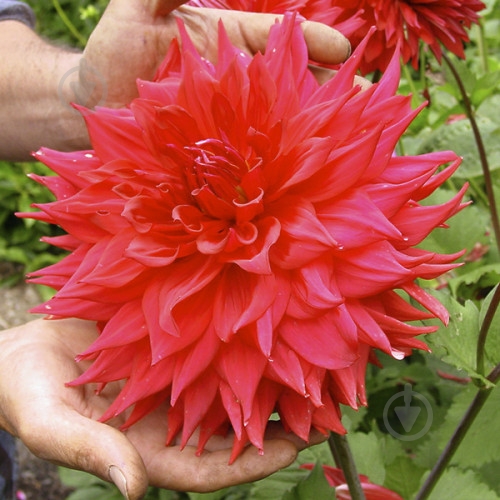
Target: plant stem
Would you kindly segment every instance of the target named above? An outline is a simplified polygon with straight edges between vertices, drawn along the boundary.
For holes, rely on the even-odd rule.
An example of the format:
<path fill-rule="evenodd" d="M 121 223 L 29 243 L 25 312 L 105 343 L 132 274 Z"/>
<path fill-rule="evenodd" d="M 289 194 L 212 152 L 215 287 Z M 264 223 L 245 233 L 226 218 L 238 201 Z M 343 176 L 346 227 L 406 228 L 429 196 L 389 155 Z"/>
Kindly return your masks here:
<path fill-rule="evenodd" d="M 82 46 L 83 47 L 85 46 L 87 41 L 85 37 L 81 35 L 81 34 L 74 25 L 68 17 L 62 8 L 58 0 L 52 0 L 52 3 L 56 11 L 65 25 Z"/>
<path fill-rule="evenodd" d="M 434 487 L 444 472 L 450 461 L 475 419 L 494 389 L 494 387 L 487 387 L 479 390 L 447 444 L 433 469 L 415 498 L 415 500 L 424 500 L 428 498 Z M 496 383 L 500 377 L 500 363 L 492 371 L 486 378 L 493 383 Z"/>
<path fill-rule="evenodd" d="M 485 346 L 488 332 L 496 312 L 500 303 L 500 285 L 498 285 L 494 293 L 485 315 L 479 334 L 477 345 L 476 358 L 476 369 L 479 374 L 484 375 L 484 360 Z"/>
<path fill-rule="evenodd" d="M 336 465 L 342 469 L 347 483 L 352 500 L 366 500 L 360 481 L 352 454 L 346 437 L 332 432 L 330 435 L 328 442 L 335 461 Z"/>
<path fill-rule="evenodd" d="M 477 147 L 483 172 L 484 179 L 488 198 L 493 228 L 496 240 L 497 247 L 500 252 L 500 221 L 497 209 L 490 170 L 487 156 L 483 140 L 476 120 L 474 115 L 474 111 L 470 100 L 461 78 L 451 60 L 447 54 L 443 53 L 443 57 L 454 77 L 456 81 L 462 97 L 466 114 L 470 122 Z"/>

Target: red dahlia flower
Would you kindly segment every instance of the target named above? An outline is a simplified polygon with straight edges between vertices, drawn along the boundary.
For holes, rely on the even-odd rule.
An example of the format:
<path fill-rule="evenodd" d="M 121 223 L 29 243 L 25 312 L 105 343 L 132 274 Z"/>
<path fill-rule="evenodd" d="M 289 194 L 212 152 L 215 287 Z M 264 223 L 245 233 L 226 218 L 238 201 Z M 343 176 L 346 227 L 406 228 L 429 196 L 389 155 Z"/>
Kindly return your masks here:
<path fill-rule="evenodd" d="M 343 10 L 343 16 L 361 16 L 365 24 L 355 32 L 347 35 L 354 46 L 361 42 L 372 26 L 376 26 L 376 31 L 363 55 L 363 61 L 360 68 L 363 75 L 376 70 L 385 71 L 394 53 L 398 50 L 404 63 L 411 61 L 414 68 L 418 68 L 420 42 L 426 43 L 440 62 L 442 51 L 441 44 L 459 57 L 465 58 L 463 43 L 470 41 L 466 29 L 479 20 L 478 12 L 486 7 L 480 0 L 350 0 L 332 0 L 333 4 Z"/>
<path fill-rule="evenodd" d="M 461 160 L 451 151 L 412 157 L 393 157 L 394 146 L 417 112 L 410 109 L 410 97 L 396 96 L 399 64 L 396 59 L 381 82 L 364 92 L 352 85 L 364 43 L 333 79 L 320 87 L 308 69 L 307 50 L 299 24 L 290 15 L 271 29 L 266 52 L 251 58 L 234 48 L 220 28 L 218 63 L 214 66 L 198 54 L 181 26 L 183 52 L 174 41 L 154 82 L 139 82 L 139 96 L 126 110 L 101 109 L 84 114 L 94 151 L 63 153 L 43 149 L 35 155 L 59 175 L 39 178 L 55 195 L 58 201 L 38 205 L 37 218 L 59 225 L 69 234 L 49 241 L 72 252 L 62 261 L 39 271 L 33 281 L 54 287 L 58 293 L 34 312 L 96 321 L 101 335 L 78 359 L 93 359 L 93 365 L 73 384 L 127 379 L 121 393 L 102 418 L 106 420 L 134 406 L 125 426 L 129 426 L 166 400 L 168 404 L 168 443 L 179 434 L 184 445 L 195 429 L 200 428 L 200 452 L 209 436 L 232 427 L 236 435 L 233 458 L 248 441 L 260 449 L 268 417 L 277 410 L 285 427 L 306 440 L 311 428 L 343 432 L 338 404 L 365 405 L 364 374 L 369 355 L 374 347 L 400 359 L 414 348 L 427 348 L 416 336 L 434 329 L 405 322 L 436 316 L 447 322 L 447 311 L 414 282 L 418 278 L 434 278 L 453 268 L 457 255 L 439 255 L 414 247 L 460 209 L 463 191 L 442 206 L 424 206 L 419 203 L 450 176 Z M 396 289 L 427 308 L 428 313 L 411 306 Z"/>
<path fill-rule="evenodd" d="M 335 496 L 337 500 L 351 500 L 351 496 L 349 490 L 343 471 L 340 469 L 332 467 L 327 465 L 323 465 L 323 472 L 330 486 L 335 488 Z M 366 475 L 359 475 L 361 486 L 367 500 L 403 500 L 402 497 L 393 491 L 381 486 L 371 483 Z M 305 464 L 301 467 L 310 470 L 314 469 L 314 464 Z"/>

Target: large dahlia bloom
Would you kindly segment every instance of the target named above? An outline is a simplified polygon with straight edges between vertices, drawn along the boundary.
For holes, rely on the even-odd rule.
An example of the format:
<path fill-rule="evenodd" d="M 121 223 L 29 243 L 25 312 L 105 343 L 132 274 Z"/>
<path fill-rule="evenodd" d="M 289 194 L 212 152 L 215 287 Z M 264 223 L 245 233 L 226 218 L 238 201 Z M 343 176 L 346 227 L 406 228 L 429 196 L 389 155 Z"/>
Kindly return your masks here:
<path fill-rule="evenodd" d="M 394 146 L 417 112 L 410 109 L 410 97 L 395 96 L 399 76 L 396 58 L 382 81 L 363 92 L 352 85 L 364 43 L 333 79 L 320 87 L 308 69 L 307 49 L 299 25 L 292 16 L 272 28 L 265 53 L 250 58 L 233 47 L 220 27 L 218 63 L 214 66 L 199 55 L 182 29 L 182 52 L 174 41 L 154 82 L 139 82 L 140 96 L 125 110 L 100 109 L 84 114 L 94 150 L 66 153 L 43 149 L 35 155 L 58 175 L 37 179 L 50 188 L 58 200 L 39 206 L 38 218 L 60 226 L 69 234 L 49 241 L 72 252 L 60 262 L 39 271 L 32 280 L 54 287 L 58 293 L 34 312 L 96 321 L 101 335 L 79 358 L 94 360 L 90 368 L 73 384 L 126 380 L 121 393 L 103 417 L 104 421 L 132 407 L 126 428 L 162 403 L 169 402 L 167 443 L 179 435 L 183 445 L 198 428 L 200 452 L 211 434 L 235 430 L 234 458 L 248 441 L 262 449 L 264 428 L 272 412 L 278 412 L 285 427 L 305 440 L 312 428 L 342 432 L 339 405 L 365 405 L 364 375 L 369 356 L 375 347 L 397 358 L 426 345 L 414 337 L 433 329 L 406 322 L 435 316 L 447 322 L 446 310 L 414 282 L 417 278 L 432 279 L 453 268 L 457 255 L 438 255 L 415 247 L 461 208 L 462 192 L 443 205 L 425 206 L 420 203 L 452 174 L 461 161 L 450 151 L 411 157 L 393 156 Z M 408 296 L 425 309 L 408 304 Z"/>
<path fill-rule="evenodd" d="M 478 0 L 331 0 L 334 5 L 341 8 L 346 17 L 361 15 L 364 24 L 356 32 L 347 34 L 354 47 L 364 38 L 372 26 L 376 26 L 376 31 L 363 55 L 363 60 L 360 67 L 362 73 L 366 74 L 376 70 L 385 71 L 394 53 L 399 53 L 404 63 L 411 62 L 414 68 L 418 68 L 421 41 L 427 45 L 437 58 L 441 62 L 442 46 L 461 58 L 465 58 L 463 43 L 470 41 L 466 29 L 479 20 L 478 12 L 485 8 L 484 2 Z"/>

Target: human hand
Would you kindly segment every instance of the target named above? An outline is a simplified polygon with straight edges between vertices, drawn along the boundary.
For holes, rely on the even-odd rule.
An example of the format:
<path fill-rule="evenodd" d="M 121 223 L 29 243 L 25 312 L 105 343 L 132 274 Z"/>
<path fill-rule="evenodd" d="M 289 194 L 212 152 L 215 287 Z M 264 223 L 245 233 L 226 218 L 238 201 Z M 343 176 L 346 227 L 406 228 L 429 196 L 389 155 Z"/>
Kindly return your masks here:
<path fill-rule="evenodd" d="M 272 423 L 267 432 L 263 455 L 250 445 L 232 465 L 228 465 L 233 437 L 212 437 L 201 456 L 195 456 L 196 444 L 186 446 L 182 452 L 178 446 L 165 447 L 166 425 L 166 407 L 161 407 L 125 432 L 116 429 L 124 419 L 116 419 L 106 424 L 96 422 L 119 392 L 119 382 L 110 384 L 98 396 L 92 386 L 67 387 L 63 385 L 80 375 L 88 365 L 75 363 L 74 356 L 87 348 L 97 335 L 94 323 L 78 320 L 44 320 L 40 319 L 0 333 L 0 427 L 19 437 L 32 452 L 39 457 L 68 467 L 87 471 L 105 480 L 114 482 L 129 500 L 141 499 L 149 485 L 175 490 L 204 492 L 259 479 L 289 465 L 306 444 L 291 434 L 285 433 L 278 423 Z M 327 438 L 315 432 L 308 444 L 316 444 Z"/>
<path fill-rule="evenodd" d="M 269 29 L 279 16 L 275 14 L 253 13 L 185 6 L 183 0 L 111 0 L 100 21 L 91 36 L 84 51 L 80 71 L 79 88 L 76 94 L 80 99 L 81 104 L 91 107 L 97 103 L 111 107 L 121 107 L 129 103 L 137 95 L 136 78 L 151 80 L 157 68 L 164 58 L 170 43 L 178 34 L 175 17 L 182 19 L 190 36 L 201 55 L 214 62 L 217 56 L 217 26 L 220 18 L 232 43 L 250 55 L 265 49 Z M 350 53 L 349 41 L 337 31 L 321 23 L 304 21 L 302 25 L 311 60 L 328 65 L 342 63 Z M 332 72 L 319 69 L 322 81 Z"/>

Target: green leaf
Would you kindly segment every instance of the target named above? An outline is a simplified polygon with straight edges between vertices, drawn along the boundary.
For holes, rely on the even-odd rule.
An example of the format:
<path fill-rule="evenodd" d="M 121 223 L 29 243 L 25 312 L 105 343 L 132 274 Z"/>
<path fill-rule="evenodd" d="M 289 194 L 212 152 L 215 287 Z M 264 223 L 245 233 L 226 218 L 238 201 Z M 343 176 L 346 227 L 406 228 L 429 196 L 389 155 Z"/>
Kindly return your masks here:
<path fill-rule="evenodd" d="M 274 500 L 282 498 L 285 493 L 293 489 L 297 483 L 308 475 L 308 471 L 304 469 L 300 469 L 296 463 L 285 469 L 283 469 L 268 477 L 259 481 L 253 483 L 250 496 L 251 500 Z"/>
<path fill-rule="evenodd" d="M 455 297 L 463 297 L 472 294 L 467 294 L 466 289 L 469 287 L 474 290 L 483 290 L 488 289 L 500 282 L 500 263 L 494 263 L 496 264 L 483 265 L 466 273 L 451 279 L 448 282 L 450 289 Z"/>
<path fill-rule="evenodd" d="M 498 500 L 497 495 L 486 485 L 482 483 L 478 475 L 471 470 L 466 471 L 462 471 L 456 468 L 451 468 L 446 470 L 429 497 L 430 500 Z"/>
<path fill-rule="evenodd" d="M 102 486 L 108 484 L 102 480 L 88 473 L 84 472 L 63 467 L 59 467 L 58 471 L 61 482 L 65 485 L 74 488 L 86 488 L 93 485 L 97 485 Z"/>
<path fill-rule="evenodd" d="M 472 467 L 479 467 L 499 458 L 500 440 L 500 420 L 498 417 L 498 413 L 500 406 L 500 387 L 493 388 L 491 394 L 466 435 L 451 462 L 463 468 Z M 458 424 L 469 405 L 469 398 L 461 395 L 456 398 L 456 402 L 451 406 L 446 419 L 448 423 L 453 422 Z"/>
<path fill-rule="evenodd" d="M 479 329 L 479 312 L 473 301 L 467 301 L 463 306 L 447 293 L 439 291 L 431 292 L 438 298 L 448 311 L 450 316 L 450 320 L 448 326 L 440 325 L 438 331 L 430 335 L 426 336 L 426 340 L 432 348 L 444 348 L 444 353 L 442 359 L 461 370 L 466 370 L 469 375 L 481 378 L 476 372 L 476 348 Z"/>
<path fill-rule="evenodd" d="M 426 469 L 418 466 L 408 457 L 397 457 L 390 465 L 386 467 L 386 478 L 383 484 L 386 488 L 393 490 L 398 493 L 406 499 L 411 499 L 418 490 L 422 477 L 426 470 Z"/>
<path fill-rule="evenodd" d="M 353 454 L 358 472 L 367 476 L 371 482 L 378 484 L 383 484 L 385 479 L 385 473 L 383 449 L 380 441 L 374 433 L 368 433 L 356 432 L 347 434 L 347 439 Z"/>
<path fill-rule="evenodd" d="M 287 492 L 282 496 L 282 500 L 310 500 L 315 498 L 327 500 L 333 500 L 336 498 L 335 489 L 328 484 L 321 465 L 317 464 L 307 477 L 299 482 L 292 490 Z"/>

